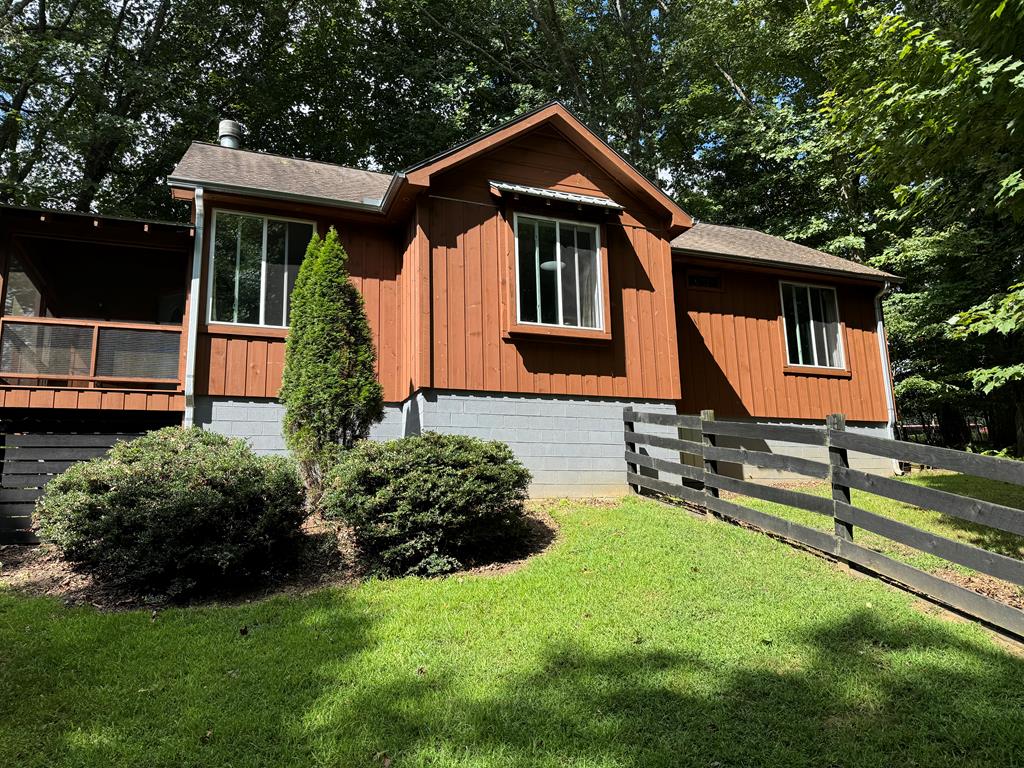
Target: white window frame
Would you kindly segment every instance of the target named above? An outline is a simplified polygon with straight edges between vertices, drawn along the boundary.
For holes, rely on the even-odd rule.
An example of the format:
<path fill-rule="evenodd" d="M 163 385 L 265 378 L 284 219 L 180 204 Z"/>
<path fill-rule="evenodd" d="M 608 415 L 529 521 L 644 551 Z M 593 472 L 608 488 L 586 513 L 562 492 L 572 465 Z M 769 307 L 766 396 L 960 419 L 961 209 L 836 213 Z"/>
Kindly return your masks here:
<path fill-rule="evenodd" d="M 805 368 L 820 368 L 826 370 L 847 370 L 845 359 L 844 326 L 838 300 L 838 294 L 834 286 L 790 281 L 779 281 L 780 310 L 783 329 L 784 351 L 785 358 L 788 367 Z M 813 364 L 794 362 L 790 359 L 790 352 L 788 330 L 788 325 L 786 321 L 785 298 L 785 290 L 787 286 L 806 289 L 813 288 L 832 292 L 836 313 L 836 319 L 838 334 L 838 343 L 837 347 L 838 357 L 837 365 L 823 365 L 818 362 L 818 352 L 812 337 L 811 342 L 811 349 L 815 360 Z M 808 294 L 808 312 L 811 306 L 809 292 Z"/>
<path fill-rule="evenodd" d="M 267 256 L 267 237 L 268 221 L 272 220 L 289 223 L 308 224 L 312 226 L 314 236 L 317 232 L 317 221 L 258 213 L 240 210 L 217 208 L 213 213 L 207 258 L 208 264 L 207 305 L 206 318 L 207 324 L 228 325 L 257 328 L 288 328 L 288 324 L 282 325 L 264 323 Z M 218 218 L 221 213 L 260 219 L 263 221 L 261 267 L 260 300 L 260 323 L 250 323 L 213 319 L 212 311 L 214 300 L 214 285 L 216 249 L 216 230 Z M 288 317 L 290 298 L 287 289 L 287 258 L 288 234 L 286 228 L 286 258 L 284 276 L 284 318 Z M 237 314 L 238 272 L 238 256 L 236 251 L 235 284 L 235 301 Z"/>
<path fill-rule="evenodd" d="M 519 325 L 587 331 L 604 331 L 604 259 L 601 241 L 601 225 L 596 223 L 515 212 L 513 216 L 513 233 L 514 245 L 516 321 Z M 561 235 L 560 228 L 562 224 L 592 228 L 595 234 L 595 253 L 597 261 L 596 302 L 596 315 L 599 323 L 594 327 L 579 325 L 563 324 L 561 270 L 556 270 L 557 297 L 558 301 L 557 313 L 558 323 L 546 323 L 540 321 L 540 271 L 538 230 L 534 231 L 537 284 L 537 321 L 526 321 L 522 319 L 521 308 L 519 245 L 518 228 L 520 218 L 554 223 L 556 228 L 557 260 L 561 260 Z M 577 322 L 581 316 L 578 262 L 576 272 Z"/>

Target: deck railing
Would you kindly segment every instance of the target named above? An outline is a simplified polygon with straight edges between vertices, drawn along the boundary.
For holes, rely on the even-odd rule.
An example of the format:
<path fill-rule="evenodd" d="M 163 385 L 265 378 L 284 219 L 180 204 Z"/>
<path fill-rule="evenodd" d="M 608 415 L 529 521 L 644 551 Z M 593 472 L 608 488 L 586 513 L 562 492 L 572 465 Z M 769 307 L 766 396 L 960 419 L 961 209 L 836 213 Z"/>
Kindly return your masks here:
<path fill-rule="evenodd" d="M 1016 635 L 1024 638 L 1024 611 L 887 556 L 854 542 L 854 527 L 870 531 L 913 550 L 925 552 L 1024 588 L 1024 561 L 927 531 L 855 506 L 850 493 L 854 489 L 939 512 L 988 529 L 1024 536 L 1024 510 L 868 473 L 849 466 L 849 451 L 890 459 L 913 462 L 1024 487 L 1024 462 L 848 432 L 842 415 L 829 415 L 824 427 L 779 425 L 715 420 L 713 412 L 704 410 L 699 416 L 653 413 L 624 409 L 626 480 L 638 493 L 650 493 L 681 501 L 693 508 L 754 527 L 834 557 L 873 575 L 881 576 Z M 779 470 L 831 483 L 831 498 L 743 480 L 724 470 L 727 465 L 746 465 Z M 744 506 L 741 498 L 750 497 L 818 513 L 834 524 L 828 532 Z M 756 446 L 775 440 L 820 448 L 824 461 L 723 445 L 723 439 L 752 441 Z M 663 457 L 651 456 L 651 449 L 661 450 Z M 732 499 L 722 497 L 722 492 L 738 495 Z"/>
<path fill-rule="evenodd" d="M 172 389 L 180 385 L 180 364 L 181 326 L 64 319 L 41 317 L 17 317 L 5 316 L 0 319 L 0 377 L 13 383 L 40 384 L 74 387 L 97 388 L 121 387 Z"/>

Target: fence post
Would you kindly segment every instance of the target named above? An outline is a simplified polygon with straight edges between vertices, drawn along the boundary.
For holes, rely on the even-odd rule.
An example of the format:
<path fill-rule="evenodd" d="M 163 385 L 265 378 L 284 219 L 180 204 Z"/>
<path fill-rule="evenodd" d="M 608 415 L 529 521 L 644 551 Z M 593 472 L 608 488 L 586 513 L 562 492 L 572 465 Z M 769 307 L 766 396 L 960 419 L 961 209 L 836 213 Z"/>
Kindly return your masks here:
<path fill-rule="evenodd" d="M 837 502 L 851 504 L 851 488 L 838 481 L 834 472 L 836 467 L 849 468 L 848 450 L 833 445 L 831 437 L 833 431 L 845 431 L 845 416 L 841 414 L 829 414 L 826 419 L 826 444 L 829 456 L 829 478 L 832 489 L 834 525 L 835 534 L 838 538 L 853 541 L 853 525 L 838 519 L 836 515 Z"/>
<path fill-rule="evenodd" d="M 633 409 L 630 407 L 625 407 L 623 411 L 624 429 L 625 433 L 631 433 L 635 432 L 635 428 L 633 418 Z M 634 474 L 639 474 L 639 466 L 633 463 L 627 461 L 627 471 Z M 636 444 L 629 441 L 627 434 L 625 445 L 627 451 L 636 453 Z M 640 495 L 641 491 L 640 485 L 632 485 L 634 492 Z"/>
<path fill-rule="evenodd" d="M 701 441 L 703 446 L 708 447 L 714 447 L 716 443 L 715 435 L 705 431 L 703 425 L 705 421 L 715 421 L 714 410 L 702 410 L 700 414 L 701 424 Z M 703 462 L 704 474 L 705 478 L 704 485 L 705 494 L 718 498 L 720 494 L 718 489 L 709 486 L 706 481 L 707 474 L 718 474 L 718 462 L 704 458 Z"/>

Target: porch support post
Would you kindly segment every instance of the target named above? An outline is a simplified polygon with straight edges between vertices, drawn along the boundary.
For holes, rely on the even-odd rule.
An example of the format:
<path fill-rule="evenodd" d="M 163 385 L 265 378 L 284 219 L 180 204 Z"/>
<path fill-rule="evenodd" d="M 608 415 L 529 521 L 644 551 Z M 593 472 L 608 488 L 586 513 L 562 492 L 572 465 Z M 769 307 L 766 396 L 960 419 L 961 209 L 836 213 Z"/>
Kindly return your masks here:
<path fill-rule="evenodd" d="M 201 282 L 204 235 L 204 206 L 203 187 L 195 187 L 194 201 L 195 211 L 194 245 L 190 291 L 188 303 L 189 310 L 186 343 L 186 360 L 184 384 L 185 407 L 183 425 L 189 427 L 194 425 L 196 355 L 199 317 L 203 309 L 201 299 Z"/>

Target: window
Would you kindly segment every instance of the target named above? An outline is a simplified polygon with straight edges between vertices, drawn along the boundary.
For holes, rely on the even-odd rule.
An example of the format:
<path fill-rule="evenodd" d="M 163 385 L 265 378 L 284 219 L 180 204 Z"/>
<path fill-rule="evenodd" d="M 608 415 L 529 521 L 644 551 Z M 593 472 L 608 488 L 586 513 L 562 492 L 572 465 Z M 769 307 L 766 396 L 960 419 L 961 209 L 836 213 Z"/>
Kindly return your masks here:
<path fill-rule="evenodd" d="M 688 287 L 700 290 L 721 290 L 721 279 L 720 275 L 716 273 L 698 272 L 688 272 L 687 277 Z"/>
<path fill-rule="evenodd" d="M 42 294 L 16 255 L 11 253 L 7 278 L 7 288 L 4 306 L 4 314 L 10 316 L 37 316 L 41 314 L 42 308 Z"/>
<path fill-rule="evenodd" d="M 602 329 L 600 249 L 598 227 L 591 225 L 566 221 L 543 219 L 516 215 L 515 219 L 516 237 L 516 267 L 518 298 L 518 322 L 588 329 Z"/>
<path fill-rule="evenodd" d="M 287 326 L 290 309 L 289 298 L 307 247 L 313 235 L 313 223 L 220 211 L 214 213 L 209 321 L 282 327 Z"/>
<path fill-rule="evenodd" d="M 835 289 L 796 284 L 781 283 L 788 360 L 790 365 L 838 368 L 844 367 Z"/>

